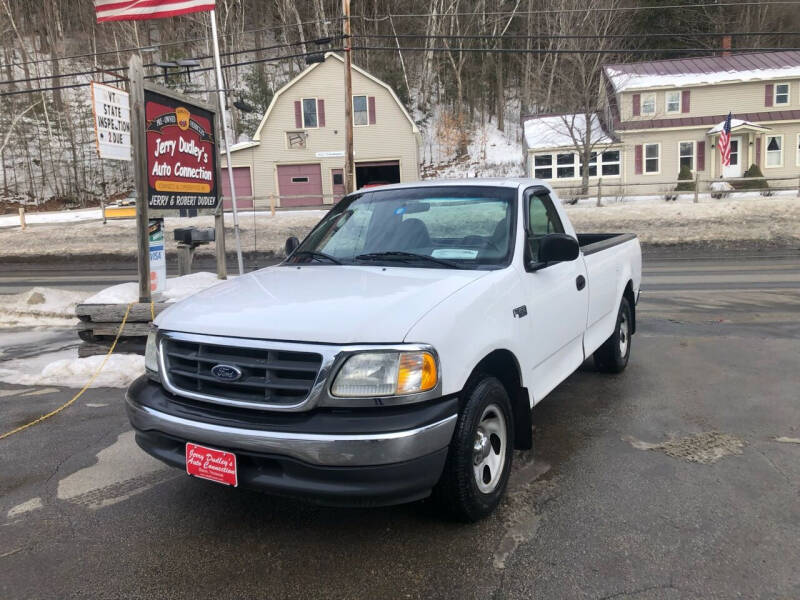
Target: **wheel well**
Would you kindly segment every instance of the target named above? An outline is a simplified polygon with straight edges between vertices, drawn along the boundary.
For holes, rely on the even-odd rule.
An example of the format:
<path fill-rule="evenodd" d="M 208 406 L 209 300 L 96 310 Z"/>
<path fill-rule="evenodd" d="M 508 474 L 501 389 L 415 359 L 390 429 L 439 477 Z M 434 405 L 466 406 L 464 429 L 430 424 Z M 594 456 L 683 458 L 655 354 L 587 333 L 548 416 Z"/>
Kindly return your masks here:
<path fill-rule="evenodd" d="M 525 450 L 532 448 L 532 428 L 530 403 L 527 389 L 522 387 L 520 371 L 517 359 L 511 351 L 503 349 L 493 351 L 481 360 L 471 374 L 470 379 L 478 375 L 490 375 L 498 379 L 504 386 L 510 398 L 513 412 L 515 449 Z"/>
<path fill-rule="evenodd" d="M 630 279 L 627 284 L 623 293 L 623 297 L 627 299 L 628 301 L 631 312 L 631 329 L 630 333 L 633 334 L 636 332 L 636 305 L 635 298 L 633 290 L 633 284 Z"/>

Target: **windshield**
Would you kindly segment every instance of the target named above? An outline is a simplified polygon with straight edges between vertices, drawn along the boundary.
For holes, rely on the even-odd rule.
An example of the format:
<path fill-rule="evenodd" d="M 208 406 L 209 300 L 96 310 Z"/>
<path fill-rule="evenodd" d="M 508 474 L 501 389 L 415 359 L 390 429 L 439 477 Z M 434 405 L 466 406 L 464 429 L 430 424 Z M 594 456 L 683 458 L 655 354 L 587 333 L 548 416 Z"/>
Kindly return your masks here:
<path fill-rule="evenodd" d="M 346 264 L 401 264 L 405 267 L 491 269 L 509 265 L 513 251 L 513 228 L 515 220 L 515 189 L 478 186 L 443 186 L 371 191 L 344 199 L 325 216 L 287 261 L 291 263 Z"/>

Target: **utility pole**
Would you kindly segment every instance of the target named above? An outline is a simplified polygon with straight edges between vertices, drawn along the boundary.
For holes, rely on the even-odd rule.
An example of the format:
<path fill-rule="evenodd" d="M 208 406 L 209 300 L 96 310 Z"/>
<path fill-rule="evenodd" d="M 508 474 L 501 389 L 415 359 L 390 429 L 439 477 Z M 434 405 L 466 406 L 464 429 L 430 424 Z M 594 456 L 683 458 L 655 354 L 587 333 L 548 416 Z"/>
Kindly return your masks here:
<path fill-rule="evenodd" d="M 343 4 L 343 17 L 344 15 L 343 27 L 345 58 L 345 151 L 344 177 L 343 181 L 345 189 L 345 193 L 348 194 L 354 191 L 354 161 L 353 138 L 352 101 L 351 53 L 350 0 L 342 0 Z"/>

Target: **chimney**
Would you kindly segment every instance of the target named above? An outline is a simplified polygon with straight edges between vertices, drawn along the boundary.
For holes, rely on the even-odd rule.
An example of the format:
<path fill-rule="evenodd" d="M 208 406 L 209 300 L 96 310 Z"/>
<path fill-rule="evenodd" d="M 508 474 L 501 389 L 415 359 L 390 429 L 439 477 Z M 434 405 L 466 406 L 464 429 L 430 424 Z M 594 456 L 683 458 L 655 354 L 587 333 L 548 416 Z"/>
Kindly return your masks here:
<path fill-rule="evenodd" d="M 731 35 L 725 35 L 722 39 L 722 57 L 726 57 L 731 55 Z"/>

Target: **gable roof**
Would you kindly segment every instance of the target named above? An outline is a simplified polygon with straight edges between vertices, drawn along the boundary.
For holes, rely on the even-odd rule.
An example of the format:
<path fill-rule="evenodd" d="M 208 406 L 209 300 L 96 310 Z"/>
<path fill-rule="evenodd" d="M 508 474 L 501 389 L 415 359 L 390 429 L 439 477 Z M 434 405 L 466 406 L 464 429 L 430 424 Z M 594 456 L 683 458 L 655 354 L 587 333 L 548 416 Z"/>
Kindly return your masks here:
<path fill-rule="evenodd" d="M 323 63 L 314 63 L 301 72 L 301 73 L 278 90 L 274 95 L 270 104 L 252 138 L 253 141 L 260 141 L 260 134 L 267 121 L 268 117 L 282 94 L 292 86 L 311 73 Z M 413 133 L 419 133 L 418 127 L 411 117 L 394 91 L 389 85 L 357 66 L 352 64 L 352 69 L 367 78 L 386 89 L 395 101 L 400 109 L 411 125 Z M 325 63 L 330 59 L 336 59 L 343 63 L 345 59 L 333 52 L 329 52 L 325 54 Z"/>
<path fill-rule="evenodd" d="M 570 127 L 577 137 L 582 137 L 586 130 L 586 119 L 584 114 L 565 114 L 561 115 L 544 115 L 532 117 L 525 120 L 523 125 L 525 144 L 526 148 L 534 150 L 547 148 L 574 147 L 575 144 L 570 133 Z M 606 133 L 597 114 L 592 114 L 590 119 L 591 127 L 590 142 L 604 145 L 614 143 L 613 139 Z"/>
<path fill-rule="evenodd" d="M 681 87 L 728 82 L 768 80 L 790 77 L 800 77 L 800 51 L 780 51 L 772 52 L 732 54 L 728 56 L 713 56 L 653 61 L 625 64 L 604 65 L 605 73 L 617 93 L 632 90 L 660 88 Z"/>

